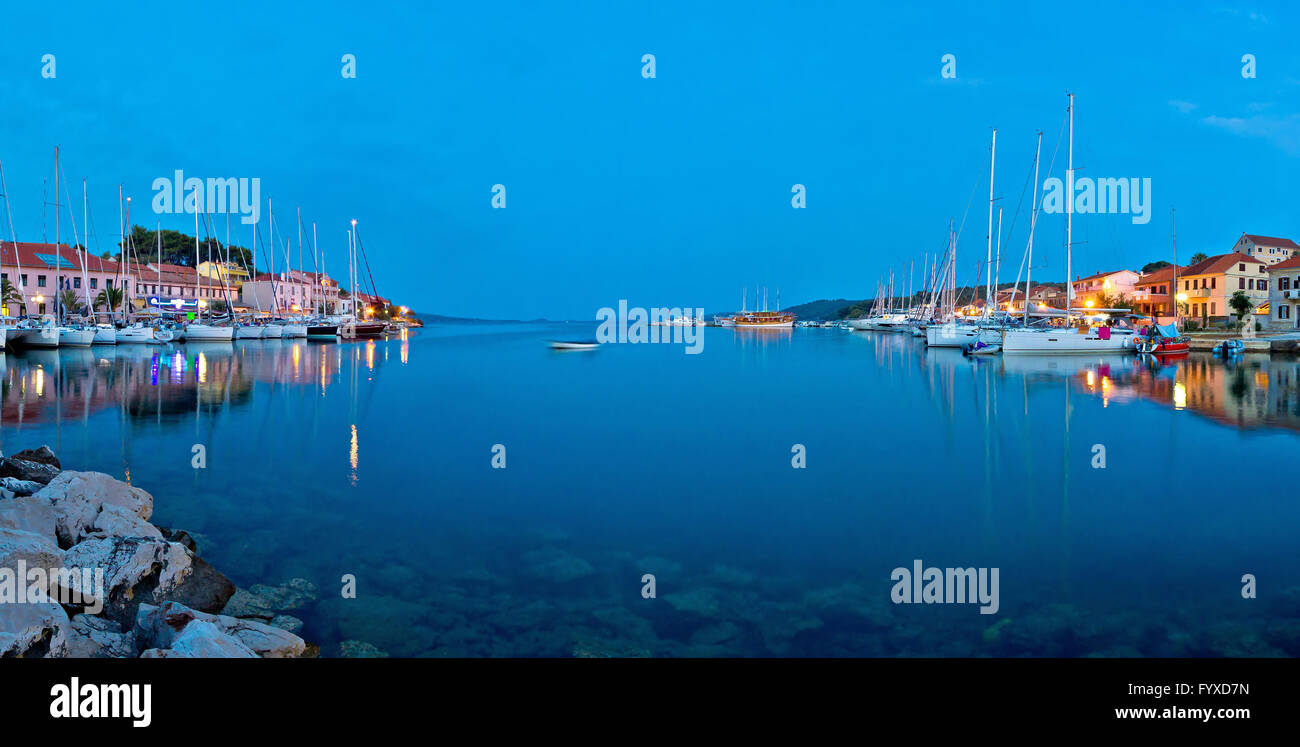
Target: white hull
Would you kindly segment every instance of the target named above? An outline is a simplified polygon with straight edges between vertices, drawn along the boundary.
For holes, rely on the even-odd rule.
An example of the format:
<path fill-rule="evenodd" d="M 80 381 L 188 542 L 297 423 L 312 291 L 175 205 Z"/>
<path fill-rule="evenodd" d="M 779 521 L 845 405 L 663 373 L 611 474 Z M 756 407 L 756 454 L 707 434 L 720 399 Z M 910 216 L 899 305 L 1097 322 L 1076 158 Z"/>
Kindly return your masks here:
<path fill-rule="evenodd" d="M 148 327 L 129 327 L 115 331 L 115 341 L 119 344 L 160 344 L 162 341 L 157 338 L 152 328 Z"/>
<path fill-rule="evenodd" d="M 261 339 L 263 336 L 263 328 L 259 326 L 249 325 L 244 325 L 236 328 L 235 339 Z"/>
<path fill-rule="evenodd" d="M 1089 329 L 1086 334 L 1072 328 L 1046 331 L 1009 330 L 1005 333 L 1003 343 L 1003 352 L 1009 354 L 1023 353 L 1042 354 L 1098 354 L 1131 352 L 1135 349 L 1133 335 L 1112 332 L 1110 339 L 1101 339 L 1096 329 Z"/>
<path fill-rule="evenodd" d="M 990 344 L 1001 341 L 1001 331 L 994 329 L 988 329 L 967 325 L 949 323 L 941 325 L 933 325 L 925 329 L 926 344 L 931 347 L 939 347 L 960 348 L 977 341 L 981 341 Z"/>
<path fill-rule="evenodd" d="M 30 347 L 57 348 L 59 337 L 57 327 L 43 327 L 41 328 L 16 328 L 9 331 L 10 340 L 15 344 Z"/>
<path fill-rule="evenodd" d="M 283 331 L 280 325 L 266 325 L 262 327 L 262 337 L 265 339 L 278 338 L 282 337 Z"/>
<path fill-rule="evenodd" d="M 104 327 L 96 327 L 93 344 L 116 344 L 116 330 L 110 326 Z"/>
<path fill-rule="evenodd" d="M 70 347 L 88 347 L 93 343 L 96 333 L 95 329 L 81 329 L 65 327 L 59 327 L 58 332 L 59 346 Z"/>
<path fill-rule="evenodd" d="M 220 327 L 205 325 L 194 324 L 186 327 L 185 332 L 185 337 L 187 341 L 191 340 L 196 341 L 229 341 L 233 339 L 234 327 Z"/>
<path fill-rule="evenodd" d="M 307 326 L 298 324 L 286 324 L 282 326 L 282 337 L 287 338 L 305 338 L 307 335 Z"/>

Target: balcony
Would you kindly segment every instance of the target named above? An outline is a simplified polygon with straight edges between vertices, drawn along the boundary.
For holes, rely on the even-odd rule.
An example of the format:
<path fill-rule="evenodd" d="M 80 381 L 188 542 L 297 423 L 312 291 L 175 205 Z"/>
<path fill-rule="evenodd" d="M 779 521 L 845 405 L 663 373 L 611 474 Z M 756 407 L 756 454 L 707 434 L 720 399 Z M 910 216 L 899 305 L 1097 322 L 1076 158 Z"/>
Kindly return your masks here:
<path fill-rule="evenodd" d="M 1206 288 L 1200 288 L 1184 291 L 1183 293 L 1189 298 L 1207 298 L 1211 296 L 1212 289 Z"/>
<path fill-rule="evenodd" d="M 1293 289 L 1282 291 L 1284 298 L 1291 300 L 1300 300 L 1300 288 L 1296 289 Z"/>

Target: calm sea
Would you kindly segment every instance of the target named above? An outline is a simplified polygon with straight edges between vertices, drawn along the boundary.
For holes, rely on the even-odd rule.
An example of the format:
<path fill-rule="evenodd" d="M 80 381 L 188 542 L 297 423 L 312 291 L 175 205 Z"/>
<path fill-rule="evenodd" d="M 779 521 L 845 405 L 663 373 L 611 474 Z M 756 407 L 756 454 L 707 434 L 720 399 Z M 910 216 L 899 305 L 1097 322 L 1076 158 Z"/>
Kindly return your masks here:
<path fill-rule="evenodd" d="M 337 656 L 344 641 L 362 642 L 393 656 L 1230 656 L 1300 654 L 1300 508 L 1295 489 L 1300 450 L 1300 362 L 1261 355 L 1230 364 L 1197 354 L 1166 367 L 1134 358 L 964 357 L 905 336 L 823 329 L 778 331 L 707 329 L 700 355 L 669 344 L 608 345 L 591 352 L 552 352 L 546 339 L 591 337 L 586 325 L 447 324 L 376 342 L 269 341 L 12 352 L 4 356 L 0 446 L 7 453 L 48 442 L 68 468 L 105 471 L 153 492 L 156 523 L 196 532 L 202 554 L 243 588 L 307 579 L 318 598 L 289 613 L 305 621 L 302 635 Z M 924 566 L 999 569 L 998 612 L 983 616 L 976 604 L 893 604 L 891 572 L 919 560 Z M 1244 575 L 1256 578 L 1257 598 L 1242 598 Z M 343 576 L 355 577 L 356 599 L 342 597 Z M 206 451 L 206 468 L 192 467 L 196 444 Z M 654 597 L 643 597 L 645 575 L 654 576 Z"/>

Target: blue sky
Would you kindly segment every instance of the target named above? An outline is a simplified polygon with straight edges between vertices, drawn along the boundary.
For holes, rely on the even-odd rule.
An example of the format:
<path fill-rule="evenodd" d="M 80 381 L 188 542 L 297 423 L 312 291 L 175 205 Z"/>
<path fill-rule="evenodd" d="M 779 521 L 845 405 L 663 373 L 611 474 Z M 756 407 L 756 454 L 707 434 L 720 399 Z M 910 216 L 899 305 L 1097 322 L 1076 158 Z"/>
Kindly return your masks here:
<path fill-rule="evenodd" d="M 357 218 L 380 292 L 419 310 L 467 317 L 592 319 L 601 306 L 700 306 L 708 313 L 736 308 L 742 286 L 767 285 L 786 305 L 820 298 L 867 297 L 891 266 L 900 276 L 944 245 L 947 221 L 970 211 L 961 243 L 963 283 L 984 251 L 989 131 L 999 128 L 997 186 L 1008 229 L 1032 165 L 1035 132 L 1044 130 L 1044 173 L 1061 128 L 1068 89 L 1077 95 L 1076 162 L 1080 175 L 1152 178 L 1153 219 L 1135 226 L 1126 215 L 1078 217 L 1074 268 L 1081 275 L 1170 257 L 1169 209 L 1178 208 L 1179 254 L 1227 252 L 1242 231 L 1300 238 L 1300 11 L 1288 3 L 986 3 L 917 7 L 899 3 L 613 3 L 313 4 L 309 9 L 275 8 L 269 3 L 206 5 L 140 2 L 117 10 L 102 4 L 6 8 L 0 62 L 7 116 L 0 118 L 0 147 L 20 241 L 41 239 L 41 179 L 51 174 L 53 146 L 61 145 L 66 176 L 89 179 L 95 222 L 106 245 L 117 228 L 116 185 L 135 197 L 134 222 L 152 225 L 157 217 L 143 212 L 158 176 L 258 177 L 286 227 L 297 205 L 318 225 L 329 271 L 344 275 L 347 222 Z M 1038 226 L 1034 276 L 1064 279 L 1063 219 L 1045 215 Z M 1025 196 L 1001 278 L 1013 280 L 1023 252 L 1029 199 Z M 192 232 L 192 216 L 165 215 L 163 226 Z M 939 77 L 944 54 L 957 56 L 957 79 Z M 642 54 L 656 55 L 656 79 L 641 78 Z M 791 186 L 807 188 L 807 209 L 791 208 Z M 507 208 L 491 208 L 493 184 L 506 185 Z M 357 55 L 357 78 L 339 75 L 346 53 Z M 41 57 L 55 54 L 57 78 L 41 77 Z M 1243 79 L 1241 57 L 1256 55 L 1256 78 Z"/>

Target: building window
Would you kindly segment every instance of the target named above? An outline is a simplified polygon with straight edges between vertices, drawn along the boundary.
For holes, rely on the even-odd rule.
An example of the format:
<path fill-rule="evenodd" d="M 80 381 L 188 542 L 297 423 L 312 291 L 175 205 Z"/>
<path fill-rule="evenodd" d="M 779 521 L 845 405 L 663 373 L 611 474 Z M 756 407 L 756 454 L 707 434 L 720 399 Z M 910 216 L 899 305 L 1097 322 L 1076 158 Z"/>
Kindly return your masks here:
<path fill-rule="evenodd" d="M 113 288 L 113 281 L 110 277 L 105 280 L 105 287 L 109 289 Z"/>
<path fill-rule="evenodd" d="M 92 289 L 96 289 L 97 287 L 97 283 L 98 279 L 96 278 L 90 278 L 90 288 Z"/>
<path fill-rule="evenodd" d="M 1290 279 L 1284 276 L 1279 279 L 1278 290 L 1281 291 L 1288 290 L 1290 287 Z"/>
<path fill-rule="evenodd" d="M 1290 317 L 1289 310 L 1290 312 L 1290 307 L 1286 305 L 1279 305 L 1278 310 L 1278 319 L 1289 319 Z"/>
<path fill-rule="evenodd" d="M 1239 289 L 1245 289 L 1245 279 L 1243 278 L 1239 278 Z M 1252 287 L 1253 285 L 1253 280 L 1252 282 Z"/>
<path fill-rule="evenodd" d="M 46 304 L 42 303 L 38 305 L 38 314 L 42 314 L 42 315 L 46 313 Z"/>
<path fill-rule="evenodd" d="M 1239 266 L 1239 271 L 1245 272 L 1244 271 L 1246 270 L 1246 266 L 1244 263 L 1240 263 Z"/>
<path fill-rule="evenodd" d="M 1213 316 L 1217 314 L 1217 302 L 1210 302 L 1210 315 Z"/>
<path fill-rule="evenodd" d="M 46 287 L 47 283 L 47 279 L 45 275 L 38 275 L 38 287 Z"/>

